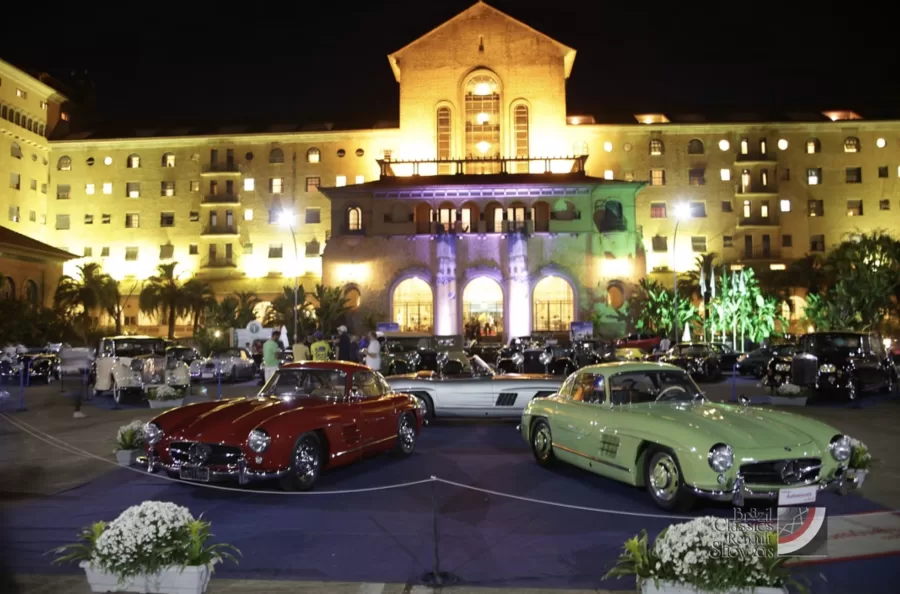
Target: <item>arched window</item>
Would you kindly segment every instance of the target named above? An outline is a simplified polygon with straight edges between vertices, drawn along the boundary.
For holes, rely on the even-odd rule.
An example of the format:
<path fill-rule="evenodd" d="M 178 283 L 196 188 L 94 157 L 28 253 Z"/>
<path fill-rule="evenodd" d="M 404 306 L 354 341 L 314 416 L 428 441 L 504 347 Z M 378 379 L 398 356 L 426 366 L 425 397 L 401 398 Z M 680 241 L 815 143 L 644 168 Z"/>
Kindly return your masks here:
<path fill-rule="evenodd" d="M 742 138 L 740 142 L 740 154 L 744 155 L 748 155 L 749 153 L 749 139 L 747 138 Z"/>
<path fill-rule="evenodd" d="M 392 296 L 393 321 L 399 324 L 401 332 L 430 332 L 433 328 L 433 291 L 427 282 L 418 278 L 410 278 L 399 283 L 393 291 Z"/>
<path fill-rule="evenodd" d="M 19 144 L 14 141 L 11 145 L 11 156 L 15 158 L 22 159 L 22 153 L 21 148 Z"/>
<path fill-rule="evenodd" d="M 351 286 L 344 289 L 345 304 L 346 306 L 352 309 L 356 309 L 360 306 L 361 302 L 361 293 L 359 289 L 355 286 Z"/>
<path fill-rule="evenodd" d="M 270 151 L 269 158 L 269 164 L 280 164 L 284 163 L 284 153 L 282 149 L 278 148 L 275 148 Z"/>
<path fill-rule="evenodd" d="M 600 226 L 600 232 L 613 232 L 626 230 L 622 204 L 614 199 L 606 201 L 602 211 L 602 220 Z"/>
<path fill-rule="evenodd" d="M 821 152 L 821 145 L 819 140 L 815 138 L 812 138 L 807 140 L 806 146 L 806 150 L 807 154 L 813 154 Z"/>
<path fill-rule="evenodd" d="M 14 117 L 14 123 L 17 125 L 21 125 L 21 115 L 19 112 L 15 112 Z"/>
<path fill-rule="evenodd" d="M 25 282 L 23 289 L 23 298 L 32 305 L 37 306 L 40 302 L 40 298 L 38 286 L 34 281 L 30 279 Z"/>
<path fill-rule="evenodd" d="M 162 155 L 161 162 L 161 166 L 165 168 L 171 168 L 175 167 L 175 157 L 174 153 L 167 152 Z"/>
<path fill-rule="evenodd" d="M 362 215 L 360 207 L 352 207 L 347 209 L 347 227 L 348 231 L 353 232 L 362 231 Z"/>
<path fill-rule="evenodd" d="M 664 154 L 664 145 L 661 139 L 652 139 L 649 144 L 649 151 L 651 156 L 660 156 Z"/>
<path fill-rule="evenodd" d="M 45 125 L 43 124 L 42 123 L 39 127 L 39 133 L 41 136 L 45 136 Z"/>
<path fill-rule="evenodd" d="M 501 336 L 504 328 L 504 295 L 502 287 L 494 278 L 479 276 L 468 282 L 464 288 L 462 296 L 463 322 L 468 337 L 477 339 L 482 336 Z"/>
<path fill-rule="evenodd" d="M 7 119 L 8 115 L 8 109 L 6 105 L 0 105 L 0 118 L 5 119 Z"/>
<path fill-rule="evenodd" d="M 533 308 L 533 332 L 565 332 L 570 329 L 570 325 L 574 318 L 574 293 L 570 284 L 563 278 L 556 276 L 546 276 L 537 283 L 532 294 Z"/>
<path fill-rule="evenodd" d="M 437 158 L 444 160 L 451 158 L 452 132 L 451 110 L 446 105 L 438 108 L 436 115 L 437 127 Z"/>
<path fill-rule="evenodd" d="M 691 139 L 688 144 L 688 154 L 699 155 L 704 153 L 704 145 L 702 141 L 698 139 Z"/>
<path fill-rule="evenodd" d="M 477 74 L 468 80 L 465 89 L 465 153 L 468 158 L 498 158 L 500 154 L 501 133 L 500 120 L 500 85 L 494 77 L 488 74 Z M 499 171 L 499 163 L 495 165 L 487 165 L 481 173 L 494 173 Z"/>
<path fill-rule="evenodd" d="M 15 282 L 12 278 L 7 276 L 0 284 L 0 298 L 16 298 L 16 291 Z"/>
<path fill-rule="evenodd" d="M 61 156 L 58 161 L 57 169 L 61 171 L 70 171 L 72 164 L 71 158 L 67 156 Z"/>
<path fill-rule="evenodd" d="M 625 299 L 624 290 L 620 282 L 612 282 L 607 287 L 607 305 L 614 310 L 619 310 L 624 305 Z"/>
<path fill-rule="evenodd" d="M 308 163 L 319 163 L 321 156 L 320 150 L 314 147 L 307 150 L 306 154 Z"/>
<path fill-rule="evenodd" d="M 132 154 L 127 157 L 126 162 L 126 168 L 140 168 L 140 156 L 136 154 Z"/>
<path fill-rule="evenodd" d="M 515 107 L 514 112 L 515 153 L 515 157 L 528 157 L 530 153 L 529 134 L 529 109 L 527 105 L 520 104 Z"/>
<path fill-rule="evenodd" d="M 27 130 L 32 131 L 33 131 L 33 120 L 30 118 L 28 118 L 25 126 Z"/>
<path fill-rule="evenodd" d="M 844 153 L 856 153 L 860 151 L 860 142 L 858 138 L 854 137 L 847 137 L 844 142 Z"/>

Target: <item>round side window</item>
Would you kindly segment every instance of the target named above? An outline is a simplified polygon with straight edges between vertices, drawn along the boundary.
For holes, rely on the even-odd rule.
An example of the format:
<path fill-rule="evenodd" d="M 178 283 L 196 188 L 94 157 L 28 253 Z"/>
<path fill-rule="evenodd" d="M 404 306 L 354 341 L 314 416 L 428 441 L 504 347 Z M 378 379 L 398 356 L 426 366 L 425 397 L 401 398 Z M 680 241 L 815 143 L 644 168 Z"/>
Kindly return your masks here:
<path fill-rule="evenodd" d="M 254 156 L 252 152 L 247 152 L 245 155 L 245 159 L 248 161 L 252 161 Z"/>
<path fill-rule="evenodd" d="M 365 153 L 364 149 L 358 148 L 355 153 L 357 157 L 363 157 Z"/>
<path fill-rule="evenodd" d="M 95 160 L 93 157 L 89 157 L 88 159 L 87 157 L 86 164 L 89 166 L 93 166 L 95 162 Z"/>
<path fill-rule="evenodd" d="M 343 149 L 339 149 L 337 152 L 337 156 L 340 158 L 342 158 L 346 155 L 346 151 Z"/>

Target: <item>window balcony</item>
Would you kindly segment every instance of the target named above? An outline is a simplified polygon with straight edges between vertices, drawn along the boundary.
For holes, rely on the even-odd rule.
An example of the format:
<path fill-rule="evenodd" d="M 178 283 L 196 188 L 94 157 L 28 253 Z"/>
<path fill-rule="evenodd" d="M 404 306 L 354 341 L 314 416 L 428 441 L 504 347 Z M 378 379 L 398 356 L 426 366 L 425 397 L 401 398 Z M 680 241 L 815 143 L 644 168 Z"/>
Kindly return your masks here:
<path fill-rule="evenodd" d="M 778 191 L 776 186 L 772 184 L 764 185 L 760 183 L 752 183 L 748 185 L 740 184 L 741 183 L 735 185 L 735 194 L 740 195 L 750 195 L 754 194 L 759 195 L 777 195 Z"/>
<path fill-rule="evenodd" d="M 775 248 L 754 247 L 749 250 L 745 248 L 740 250 L 740 261 L 762 261 L 781 260 L 781 255 L 780 250 Z"/>
<path fill-rule="evenodd" d="M 735 164 L 772 163 L 777 162 L 777 155 L 773 152 L 762 153 L 756 152 L 752 152 L 747 154 L 743 154 L 739 153 L 735 155 Z"/>
<path fill-rule="evenodd" d="M 240 203 L 239 195 L 235 194 L 217 194 L 215 195 L 206 195 L 202 200 L 201 205 L 206 206 L 238 206 Z"/>
<path fill-rule="evenodd" d="M 777 215 L 764 216 L 758 215 L 747 217 L 740 216 L 738 220 L 738 228 L 755 228 L 776 227 L 780 226 L 780 221 Z"/>
<path fill-rule="evenodd" d="M 219 225 L 217 226 L 206 226 L 201 233 L 204 236 L 239 236 L 239 230 L 237 225 L 228 226 L 224 225 Z"/>
<path fill-rule="evenodd" d="M 574 156 L 539 157 L 497 157 L 448 159 L 404 160 L 378 160 L 382 178 L 397 177 L 448 175 L 473 175 L 486 174 L 490 175 L 509 174 L 585 174 L 586 155 L 576 155 Z"/>
<path fill-rule="evenodd" d="M 200 175 L 204 176 L 225 175 L 240 175 L 241 172 L 238 165 L 232 162 L 228 162 L 224 163 L 212 163 L 204 165 Z"/>
<path fill-rule="evenodd" d="M 219 256 L 214 258 L 206 258 L 201 261 L 200 268 L 205 269 L 235 268 L 237 267 L 236 261 L 233 257 L 229 258 L 224 256 Z"/>

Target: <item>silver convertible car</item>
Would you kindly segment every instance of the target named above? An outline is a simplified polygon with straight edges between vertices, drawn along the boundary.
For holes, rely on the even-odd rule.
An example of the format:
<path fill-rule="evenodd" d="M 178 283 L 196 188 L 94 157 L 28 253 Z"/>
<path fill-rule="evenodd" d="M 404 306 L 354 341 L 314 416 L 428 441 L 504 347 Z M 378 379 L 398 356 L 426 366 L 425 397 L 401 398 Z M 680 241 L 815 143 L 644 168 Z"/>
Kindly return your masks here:
<path fill-rule="evenodd" d="M 519 418 L 527 404 L 536 397 L 546 397 L 557 393 L 565 378 L 560 376 L 529 374 L 499 374 L 477 356 L 462 365 L 454 361 L 452 365 L 441 365 L 438 371 L 422 371 L 415 373 L 386 377 L 387 382 L 395 391 L 411 394 L 418 399 L 426 420 L 436 417 L 470 417 Z"/>

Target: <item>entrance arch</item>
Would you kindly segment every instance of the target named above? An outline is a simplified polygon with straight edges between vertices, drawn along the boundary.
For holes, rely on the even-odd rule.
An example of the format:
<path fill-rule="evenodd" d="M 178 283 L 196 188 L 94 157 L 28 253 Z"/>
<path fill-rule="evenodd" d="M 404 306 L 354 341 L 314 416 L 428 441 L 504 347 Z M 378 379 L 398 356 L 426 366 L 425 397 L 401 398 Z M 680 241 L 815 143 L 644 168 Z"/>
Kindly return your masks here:
<path fill-rule="evenodd" d="M 463 325 L 467 337 L 476 339 L 487 336 L 493 336 L 502 337 L 504 326 L 504 295 L 500 283 L 490 277 L 480 276 L 471 280 L 464 288 L 462 306 Z"/>
<path fill-rule="evenodd" d="M 574 312 L 574 292 L 570 283 L 561 277 L 551 275 L 543 278 L 535 285 L 532 296 L 533 306 L 533 332 L 569 332 L 570 324 L 575 319 Z"/>
<path fill-rule="evenodd" d="M 393 321 L 400 325 L 400 331 L 407 332 L 433 332 L 433 310 L 434 298 L 432 289 L 427 282 L 419 278 L 414 277 L 403 280 L 393 289 L 392 298 Z"/>

